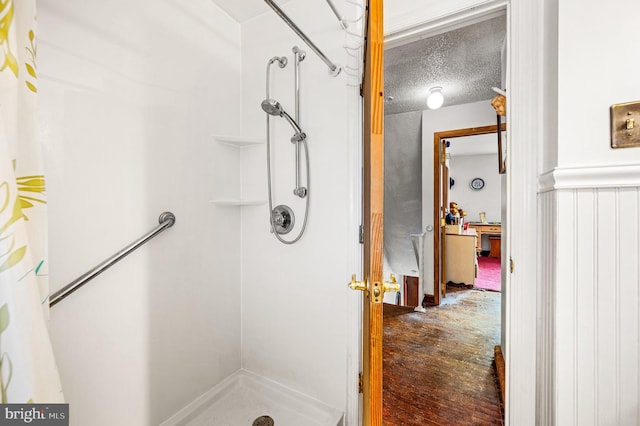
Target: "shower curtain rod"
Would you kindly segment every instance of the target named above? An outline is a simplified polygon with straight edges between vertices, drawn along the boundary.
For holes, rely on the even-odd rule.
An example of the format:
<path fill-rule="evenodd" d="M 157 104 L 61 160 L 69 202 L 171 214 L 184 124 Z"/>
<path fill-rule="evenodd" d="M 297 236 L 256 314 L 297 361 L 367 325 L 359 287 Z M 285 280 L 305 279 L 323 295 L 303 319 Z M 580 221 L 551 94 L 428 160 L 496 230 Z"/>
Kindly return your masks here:
<path fill-rule="evenodd" d="M 284 12 L 273 0 L 264 0 L 274 11 L 282 19 L 287 23 L 290 27 L 320 58 L 329 68 L 332 76 L 337 76 L 341 70 L 340 66 L 335 64 L 330 60 L 327 57 L 300 29 Z"/>

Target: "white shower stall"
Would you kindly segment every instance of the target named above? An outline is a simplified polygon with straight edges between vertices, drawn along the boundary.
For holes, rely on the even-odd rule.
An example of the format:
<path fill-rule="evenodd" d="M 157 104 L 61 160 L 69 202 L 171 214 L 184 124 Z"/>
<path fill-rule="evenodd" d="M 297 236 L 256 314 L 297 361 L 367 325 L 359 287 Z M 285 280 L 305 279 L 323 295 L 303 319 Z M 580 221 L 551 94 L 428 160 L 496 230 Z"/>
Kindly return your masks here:
<path fill-rule="evenodd" d="M 210 0 L 68 1 L 38 0 L 39 49 L 38 54 L 40 132 L 45 154 L 49 216 L 49 272 L 53 292 L 157 225 L 160 212 L 173 211 L 176 224 L 52 309 L 49 328 L 73 425 L 157 425 L 237 377 L 277 388 L 338 418 L 347 410 L 348 365 L 359 357 L 352 349 L 354 322 L 348 307 L 358 295 L 350 294 L 346 285 L 351 273 L 357 272 L 358 141 L 348 118 L 357 94 L 344 73 L 332 78 L 324 65 L 270 9 L 240 24 Z M 275 55 L 290 57 L 290 67 L 273 70 L 272 94 L 289 110 L 293 109 L 293 70 L 291 49 L 295 44 L 308 51 L 301 67 L 301 124 L 307 135 L 311 157 L 310 217 L 303 239 L 289 247 L 278 242 L 270 232 L 266 178 L 265 112 L 259 106 L 265 94 L 266 61 Z M 346 64 L 345 37 L 326 2 L 287 1 L 287 12 L 334 62 Z M 275 149 L 274 198 L 288 202 L 293 185 L 291 132 L 280 122 L 271 129 Z M 259 142 L 246 147 L 218 141 L 218 137 Z M 291 203 L 301 223 L 303 203 Z M 344 1 L 335 4 L 353 12 Z"/>

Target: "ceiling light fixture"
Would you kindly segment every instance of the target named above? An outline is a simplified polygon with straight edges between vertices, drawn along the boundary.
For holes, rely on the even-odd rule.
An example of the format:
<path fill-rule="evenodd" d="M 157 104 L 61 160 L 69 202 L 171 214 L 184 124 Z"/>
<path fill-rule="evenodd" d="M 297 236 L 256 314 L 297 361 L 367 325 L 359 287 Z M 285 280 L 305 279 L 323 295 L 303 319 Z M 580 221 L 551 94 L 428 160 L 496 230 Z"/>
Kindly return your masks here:
<path fill-rule="evenodd" d="M 443 105 L 444 99 L 442 92 L 442 87 L 433 87 L 429 89 L 429 93 L 427 97 L 427 105 L 430 109 L 434 110 L 439 108 Z"/>

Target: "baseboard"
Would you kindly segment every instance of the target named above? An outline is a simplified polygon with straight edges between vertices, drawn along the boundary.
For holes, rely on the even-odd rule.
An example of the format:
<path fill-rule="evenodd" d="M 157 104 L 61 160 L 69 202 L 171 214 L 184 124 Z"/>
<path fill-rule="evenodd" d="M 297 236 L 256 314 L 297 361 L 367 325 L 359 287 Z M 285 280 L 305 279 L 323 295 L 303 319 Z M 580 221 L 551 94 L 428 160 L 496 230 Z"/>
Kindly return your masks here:
<path fill-rule="evenodd" d="M 494 348 L 494 356 L 496 373 L 497 375 L 500 388 L 500 394 L 503 405 L 505 402 L 505 363 L 502 351 L 500 346 L 496 345 Z"/>

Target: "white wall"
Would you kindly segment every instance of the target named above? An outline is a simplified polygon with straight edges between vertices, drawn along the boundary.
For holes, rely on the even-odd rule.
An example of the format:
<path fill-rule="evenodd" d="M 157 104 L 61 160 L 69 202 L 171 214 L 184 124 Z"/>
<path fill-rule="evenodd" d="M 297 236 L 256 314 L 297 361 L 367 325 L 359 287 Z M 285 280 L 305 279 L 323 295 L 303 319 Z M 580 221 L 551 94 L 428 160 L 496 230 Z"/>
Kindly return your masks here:
<path fill-rule="evenodd" d="M 640 66 L 640 55 L 628 54 L 626 42 L 611 47 L 611 38 L 601 36 L 607 34 L 615 35 L 615 40 L 628 40 L 637 35 L 627 23 L 639 21 L 640 11 L 635 0 L 614 0 L 605 7 L 593 0 L 586 2 L 571 0 L 558 2 L 558 152 L 558 167 L 578 167 L 623 164 L 637 165 L 640 161 L 640 148 L 614 150 L 610 148 L 609 107 L 613 104 L 640 100 L 640 85 L 635 77 Z M 585 123 L 581 126 L 574 126 L 574 122 Z M 619 11 L 624 11 L 623 17 Z"/>
<path fill-rule="evenodd" d="M 466 222 L 480 222 L 479 212 L 485 212 L 487 222 L 501 222 L 500 203 L 501 194 L 500 189 L 500 176 L 498 172 L 498 165 L 497 154 L 487 154 L 483 155 L 455 156 L 450 160 L 450 176 L 455 179 L 455 184 L 449 191 L 450 200 L 458 203 L 460 208 L 467 211 Z M 471 190 L 470 181 L 478 176 L 484 180 L 485 186 L 480 190 Z M 451 143 L 456 143 L 454 138 Z"/>
<path fill-rule="evenodd" d="M 50 331 L 74 425 L 157 424 L 240 367 L 239 215 L 233 210 L 217 209 L 207 202 L 224 185 L 237 185 L 238 170 L 209 135 L 237 133 L 240 127 L 240 27 L 207 0 L 197 0 L 185 4 L 175 1 L 38 1 L 39 46 L 39 99 L 41 134 L 47 167 L 52 291 L 59 288 L 154 227 L 162 210 L 174 211 L 178 223 L 52 309 Z"/>
<path fill-rule="evenodd" d="M 422 198 L 423 202 L 422 217 L 422 223 L 423 229 L 434 224 L 433 209 L 434 196 L 433 179 L 434 173 L 433 166 L 434 162 L 433 153 L 434 133 L 459 129 L 492 125 L 495 125 L 495 111 L 488 100 L 479 102 L 442 108 L 437 110 L 427 110 L 423 112 L 422 129 L 423 144 L 422 155 Z M 434 236 L 433 232 L 427 232 L 425 239 L 424 257 L 425 273 L 425 280 L 424 289 L 426 294 L 433 294 L 433 270 Z"/>
<path fill-rule="evenodd" d="M 542 112 L 544 118 L 544 122 L 542 127 L 543 137 L 543 146 L 539 147 L 539 163 L 538 167 L 542 172 L 547 172 L 553 169 L 558 163 L 558 63 L 559 59 L 558 54 L 558 0 L 544 0 L 544 31 L 542 31 L 543 37 L 543 59 L 541 69 L 544 75 L 544 87 L 543 94 L 545 101 L 545 107 Z"/>
<path fill-rule="evenodd" d="M 307 51 L 307 57 L 301 64 L 301 126 L 308 136 L 311 166 L 310 210 L 307 228 L 301 240 L 293 245 L 283 245 L 270 233 L 268 206 L 242 207 L 242 251 L 243 367 L 314 397 L 340 410 L 345 410 L 347 382 L 347 318 L 348 282 L 352 273 L 357 273 L 350 258 L 357 240 L 350 238 L 349 226 L 353 216 L 352 180 L 358 171 L 352 168 L 350 151 L 360 142 L 347 136 L 349 90 L 344 72 L 335 78 L 328 75 L 328 68 L 274 13 L 268 12 L 242 25 L 243 58 L 243 130 L 245 134 L 265 135 L 265 114 L 259 106 L 265 95 L 265 70 L 268 59 L 275 55 L 289 57 L 289 65 L 284 69 L 272 67 L 273 82 L 271 96 L 279 101 L 290 114 L 294 113 L 293 59 L 291 48 L 295 44 Z M 332 61 L 344 64 L 347 56 L 342 48 L 344 37 L 327 3 L 298 0 L 286 4 L 286 12 Z M 294 176 L 293 165 L 294 148 L 289 140 L 293 132 L 282 118 L 272 119 L 274 154 L 274 205 L 284 203 L 294 208 L 298 225 L 303 221 L 304 203 L 293 199 Z M 267 198 L 265 149 L 261 147 L 246 153 L 245 196 Z M 298 226 L 283 238 L 290 239 L 297 234 Z"/>

